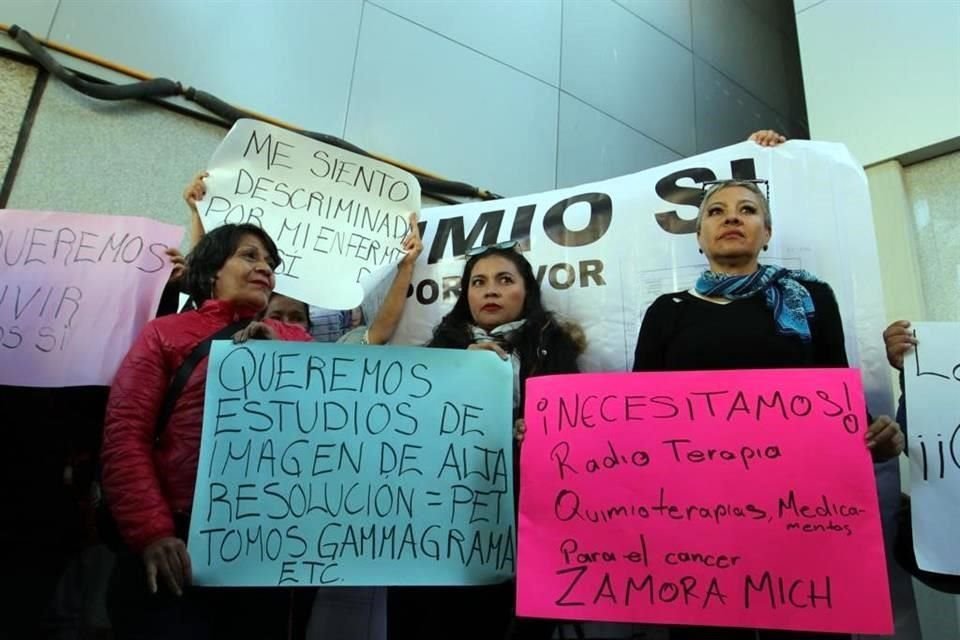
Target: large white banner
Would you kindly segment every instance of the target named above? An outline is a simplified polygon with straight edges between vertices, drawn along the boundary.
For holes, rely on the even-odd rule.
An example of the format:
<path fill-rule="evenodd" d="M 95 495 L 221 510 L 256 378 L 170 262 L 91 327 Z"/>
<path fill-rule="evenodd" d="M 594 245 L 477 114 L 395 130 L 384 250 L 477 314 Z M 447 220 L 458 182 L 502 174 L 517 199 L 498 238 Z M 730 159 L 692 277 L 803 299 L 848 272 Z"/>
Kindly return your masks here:
<path fill-rule="evenodd" d="M 392 165 L 347 151 L 260 121 L 243 119 L 237 121 L 210 159 L 206 195 L 197 208 L 206 231 L 227 223 L 254 223 L 265 229 L 275 241 L 284 261 L 277 273 L 277 291 L 312 304 L 333 309 L 349 309 L 358 306 L 366 295 L 403 257 L 401 243 L 408 230 L 408 215 L 420 209 L 420 187 L 414 176 Z"/>
<path fill-rule="evenodd" d="M 957 533 L 960 529 L 960 399 L 960 323 L 937 323 L 915 322 L 911 327 L 919 341 L 917 347 L 905 357 L 904 370 L 908 417 L 913 536 L 918 567 L 928 571 L 960 575 L 960 556 L 957 552 Z"/>
<path fill-rule="evenodd" d="M 746 142 L 619 178 L 543 193 L 492 201 L 426 209 L 420 216 L 425 249 L 416 266 L 411 293 L 394 344 L 421 344 L 428 340 L 433 328 L 456 301 L 466 250 L 511 239 L 519 239 L 540 281 L 546 306 L 583 326 L 590 344 L 581 364 L 586 371 L 615 371 L 630 369 L 643 312 L 658 295 L 689 288 L 706 265 L 696 242 L 693 225 L 704 181 L 729 178 L 759 178 L 769 180 L 773 231 L 769 251 L 761 255 L 762 262 L 809 270 L 833 286 L 842 313 L 851 365 L 862 367 L 871 410 L 877 414 L 891 411 L 889 380 L 881 337 L 885 318 L 867 182 L 863 171 L 842 144 L 792 141 L 771 149 Z M 371 296 L 364 306 L 368 319 L 377 308 L 377 296 Z"/>

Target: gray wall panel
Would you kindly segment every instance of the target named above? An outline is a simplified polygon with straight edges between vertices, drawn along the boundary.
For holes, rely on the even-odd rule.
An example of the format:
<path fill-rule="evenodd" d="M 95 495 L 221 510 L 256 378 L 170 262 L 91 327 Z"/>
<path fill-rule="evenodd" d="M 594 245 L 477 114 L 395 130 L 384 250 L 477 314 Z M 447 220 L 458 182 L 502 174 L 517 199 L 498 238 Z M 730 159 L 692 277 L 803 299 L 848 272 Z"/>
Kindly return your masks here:
<path fill-rule="evenodd" d="M 48 36 L 60 0 L 0 0 L 0 23 L 11 25 L 15 24 L 27 30 L 37 37 L 44 38 Z"/>
<path fill-rule="evenodd" d="M 552 188 L 556 175 L 566 184 L 597 179 L 605 170 L 627 170 L 637 139 L 629 130 L 615 153 L 592 162 L 587 157 L 597 145 L 578 148 L 579 141 L 606 140 L 620 124 L 683 156 L 745 138 L 749 128 L 782 128 L 789 136 L 805 136 L 807 129 L 792 0 L 312 0 L 36 0 L 0 0 L 0 21 L 20 21 L 43 28 L 50 22 L 51 38 L 125 65 L 197 85 L 238 106 L 347 138 L 370 149 L 448 177 L 477 184 L 506 195 Z M 606 117 L 586 117 L 576 123 L 576 137 L 560 116 L 558 82 L 565 92 Z M 716 104 L 713 82 L 704 96 L 704 66 L 722 75 L 722 104 Z"/>

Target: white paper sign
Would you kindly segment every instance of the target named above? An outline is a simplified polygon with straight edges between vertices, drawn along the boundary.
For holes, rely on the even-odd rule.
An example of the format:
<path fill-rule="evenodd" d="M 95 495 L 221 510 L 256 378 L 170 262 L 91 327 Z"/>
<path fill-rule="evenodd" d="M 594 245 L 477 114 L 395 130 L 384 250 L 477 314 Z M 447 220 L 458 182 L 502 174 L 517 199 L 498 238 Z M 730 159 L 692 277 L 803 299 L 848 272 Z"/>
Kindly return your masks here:
<path fill-rule="evenodd" d="M 580 364 L 586 371 L 613 371 L 630 369 L 643 312 L 658 295 L 689 288 L 707 264 L 699 253 L 692 225 L 702 193 L 701 181 L 734 177 L 769 179 L 773 232 L 769 250 L 761 255 L 761 262 L 809 270 L 832 286 L 841 309 L 850 364 L 862 367 L 871 410 L 877 414 L 892 412 L 889 377 L 881 339 L 884 310 L 868 189 L 864 172 L 842 144 L 792 141 L 771 149 L 747 142 L 611 180 L 527 196 L 427 209 L 421 213 L 424 248 L 416 266 L 412 288 L 394 344 L 423 344 L 457 298 L 464 254 L 469 249 L 516 238 L 539 278 L 546 307 L 580 324 L 586 332 L 589 347 Z M 374 294 L 364 304 L 365 317 L 372 318 L 379 299 Z"/>
<path fill-rule="evenodd" d="M 914 546 L 918 567 L 928 571 L 960 575 L 960 554 L 957 549 L 957 538 L 960 531 L 960 323 L 939 323 L 915 322 L 910 326 L 918 340 L 918 346 L 905 357 L 904 368 L 911 481 L 911 506 Z"/>
<path fill-rule="evenodd" d="M 366 295 L 402 258 L 401 242 L 408 230 L 408 215 L 420 209 L 420 186 L 414 176 L 398 168 L 256 120 L 238 120 L 210 159 L 206 197 L 197 206 L 206 231 L 228 223 L 252 223 L 261 226 L 275 241 L 284 261 L 277 273 L 276 291 L 311 304 L 332 309 L 349 309 L 358 306 Z"/>

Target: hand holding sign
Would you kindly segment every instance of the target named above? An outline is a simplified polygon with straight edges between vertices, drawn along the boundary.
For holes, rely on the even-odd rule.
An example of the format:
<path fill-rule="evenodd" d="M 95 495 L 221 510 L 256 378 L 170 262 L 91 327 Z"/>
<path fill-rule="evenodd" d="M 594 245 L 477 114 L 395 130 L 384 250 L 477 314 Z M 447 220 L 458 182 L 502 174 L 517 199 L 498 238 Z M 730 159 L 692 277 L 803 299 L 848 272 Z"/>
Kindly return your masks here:
<path fill-rule="evenodd" d="M 877 461 L 884 461 L 899 455 L 904 450 L 905 438 L 898 424 L 888 416 L 883 415 L 876 418 L 869 426 L 866 437 L 866 444 Z"/>
<path fill-rule="evenodd" d="M 208 171 L 202 171 L 197 174 L 194 177 L 184 190 L 183 197 L 189 208 L 194 211 L 197 211 L 198 203 L 204 199 L 207 189 L 204 180 L 209 177 Z"/>
<path fill-rule="evenodd" d="M 903 370 L 904 360 L 905 355 L 916 346 L 917 342 L 913 332 L 909 321 L 896 321 L 889 326 L 884 330 L 883 334 L 888 362 L 893 367 L 899 370 Z"/>
<path fill-rule="evenodd" d="M 272 340 L 277 338 L 272 328 L 266 323 L 258 321 L 253 321 L 243 329 L 234 334 L 233 339 L 234 343 L 244 343 L 251 339 L 255 339 Z"/>
<path fill-rule="evenodd" d="M 176 282 L 182 279 L 186 268 L 185 259 L 181 252 L 176 247 L 169 247 L 165 252 L 173 266 L 169 279 L 170 282 Z"/>
<path fill-rule="evenodd" d="M 146 570 L 147 584 L 150 593 L 154 594 L 158 592 L 158 588 L 161 584 L 172 593 L 178 596 L 182 595 L 183 587 L 190 584 L 192 577 L 191 561 L 185 543 L 177 537 L 164 537 L 150 544 L 143 552 L 143 558 Z"/>
<path fill-rule="evenodd" d="M 400 263 L 401 266 L 407 266 L 411 268 L 422 252 L 423 246 L 418 223 L 419 216 L 417 212 L 414 212 L 409 215 L 408 222 L 408 232 L 403 241 L 402 250 L 406 253 Z"/>
<path fill-rule="evenodd" d="M 382 162 L 325 144 L 269 124 L 243 118 L 236 123 L 211 158 L 209 176 L 204 180 L 206 193 L 198 208 L 205 230 L 228 223 L 254 223 L 265 229 L 277 244 L 284 261 L 277 276 L 277 291 L 306 302 L 331 309 L 349 309 L 358 306 L 369 291 L 404 257 L 401 242 L 408 232 L 407 215 L 420 209 L 420 185 L 412 174 Z M 203 191 L 194 182 L 185 195 L 189 201 Z"/>

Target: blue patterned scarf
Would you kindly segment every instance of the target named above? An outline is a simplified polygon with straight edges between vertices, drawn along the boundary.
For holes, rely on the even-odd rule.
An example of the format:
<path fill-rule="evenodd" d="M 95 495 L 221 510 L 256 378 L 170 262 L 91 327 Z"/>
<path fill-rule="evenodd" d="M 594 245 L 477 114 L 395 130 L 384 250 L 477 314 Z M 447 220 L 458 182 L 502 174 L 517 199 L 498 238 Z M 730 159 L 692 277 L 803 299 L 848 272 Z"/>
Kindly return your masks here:
<path fill-rule="evenodd" d="M 813 302 L 809 292 L 800 282 L 820 282 L 815 276 L 803 270 L 791 270 L 762 264 L 756 272 L 748 275 L 734 276 L 708 271 L 703 272 L 695 284 L 695 291 L 701 295 L 725 298 L 729 300 L 737 300 L 760 294 L 764 296 L 767 307 L 772 310 L 780 334 L 798 336 L 804 343 L 812 340 L 808 318 L 813 316 L 815 311 Z"/>

